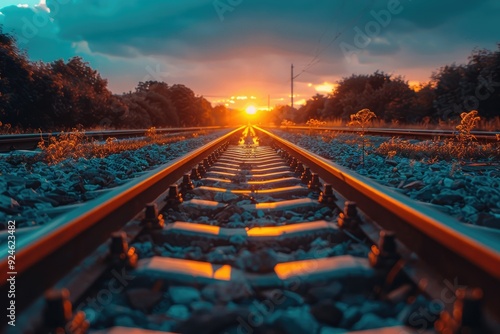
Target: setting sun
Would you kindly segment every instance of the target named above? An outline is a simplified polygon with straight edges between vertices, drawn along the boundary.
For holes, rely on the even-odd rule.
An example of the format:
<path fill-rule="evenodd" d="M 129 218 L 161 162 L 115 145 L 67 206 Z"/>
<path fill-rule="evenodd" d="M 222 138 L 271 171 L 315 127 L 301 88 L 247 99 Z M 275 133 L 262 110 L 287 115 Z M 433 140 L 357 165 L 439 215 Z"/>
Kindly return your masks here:
<path fill-rule="evenodd" d="M 248 106 L 246 109 L 246 113 L 250 115 L 254 115 L 257 111 L 257 108 L 254 106 Z"/>

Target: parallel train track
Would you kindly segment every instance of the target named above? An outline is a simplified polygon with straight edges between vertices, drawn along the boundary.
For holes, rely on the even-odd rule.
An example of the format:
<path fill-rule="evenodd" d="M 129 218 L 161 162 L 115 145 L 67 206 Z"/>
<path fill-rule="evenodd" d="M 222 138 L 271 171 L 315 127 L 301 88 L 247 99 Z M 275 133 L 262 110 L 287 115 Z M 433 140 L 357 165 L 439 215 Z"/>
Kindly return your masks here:
<path fill-rule="evenodd" d="M 50 137 L 57 137 L 61 132 L 54 132 L 50 133 L 44 132 L 45 133 L 21 134 L 14 134 L 0 135 L 0 152 L 8 152 L 18 150 L 32 150 L 37 148 L 40 141 L 48 141 Z M 129 130 L 113 130 L 91 131 L 84 132 L 87 139 L 104 140 L 111 137 L 119 139 L 123 139 L 141 137 L 145 135 L 147 129 L 133 129 Z M 207 131 L 219 129 L 222 128 L 214 126 L 212 127 L 197 127 L 175 128 L 162 128 L 156 129 L 156 134 L 169 135 L 175 135 L 181 133 L 197 132 L 202 130 Z"/>
<path fill-rule="evenodd" d="M 370 128 L 364 130 L 366 135 L 424 139 L 441 138 L 456 138 L 456 132 L 448 130 L 434 130 L 402 129 Z M 39 134 L 22 134 L 0 135 L 0 152 L 8 152 L 16 150 L 29 150 L 36 149 L 39 142 L 58 135 L 60 133 L 41 133 Z M 147 129 L 136 129 L 132 130 L 114 130 L 92 131 L 86 132 L 86 137 L 91 139 L 102 140 L 111 137 L 120 139 L 138 137 L 143 136 Z M 360 129 L 341 127 L 322 127 L 288 126 L 283 128 L 295 131 L 328 131 L 352 133 L 356 133 Z M 158 134 L 171 134 L 218 129 L 221 127 L 190 127 L 188 128 L 162 128 L 156 130 Z M 494 142 L 498 141 L 497 132 L 475 131 L 470 132 L 481 142 Z"/>
<path fill-rule="evenodd" d="M 365 128 L 363 131 L 365 135 L 379 136 L 384 137 L 396 137 L 410 139 L 426 140 L 439 138 L 440 139 L 456 139 L 457 135 L 457 131 L 441 129 L 437 130 L 423 129 L 408 129 L 386 128 Z M 329 132 L 358 133 L 362 129 L 355 127 L 338 127 L 316 126 L 281 126 L 280 129 L 286 129 L 290 131 L 309 132 Z M 499 131 L 477 131 L 475 130 L 470 132 L 479 142 L 486 143 L 497 142 Z"/>
<path fill-rule="evenodd" d="M 111 333 L 151 333 L 155 330 L 189 333 L 333 333 L 335 328 L 350 331 L 383 326 L 386 333 L 417 333 L 438 328 L 444 333 L 462 326 L 493 332 L 499 317 L 500 249 L 497 237 L 466 226 L 447 216 L 429 209 L 300 148 L 258 127 L 237 129 L 207 145 L 135 181 L 114 190 L 18 240 L 16 254 L 16 304 L 18 327 L 27 332 L 57 332 L 56 327 L 65 328 L 66 332 L 79 333 L 87 330 L 84 314 L 90 322 L 90 330 Z M 3 255 L 0 267 L 2 296 L 8 294 L 8 262 Z M 73 312 L 68 311 L 69 302 L 73 303 Z M 382 325 L 373 319 L 385 319 Z"/>

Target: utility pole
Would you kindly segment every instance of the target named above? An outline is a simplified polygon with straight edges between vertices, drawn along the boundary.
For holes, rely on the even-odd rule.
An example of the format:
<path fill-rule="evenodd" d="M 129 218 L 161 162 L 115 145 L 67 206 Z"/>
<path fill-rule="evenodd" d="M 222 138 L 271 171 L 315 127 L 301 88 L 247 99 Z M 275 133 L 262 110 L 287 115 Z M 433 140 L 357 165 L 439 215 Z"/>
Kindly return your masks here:
<path fill-rule="evenodd" d="M 293 81 L 294 79 L 293 68 L 294 70 L 293 62 L 291 65 L 291 106 L 292 110 L 294 107 L 294 103 L 293 99 L 294 97 L 293 93 L 294 85 Z"/>
<path fill-rule="evenodd" d="M 267 110 L 270 111 L 270 94 L 268 94 L 268 106 Z"/>

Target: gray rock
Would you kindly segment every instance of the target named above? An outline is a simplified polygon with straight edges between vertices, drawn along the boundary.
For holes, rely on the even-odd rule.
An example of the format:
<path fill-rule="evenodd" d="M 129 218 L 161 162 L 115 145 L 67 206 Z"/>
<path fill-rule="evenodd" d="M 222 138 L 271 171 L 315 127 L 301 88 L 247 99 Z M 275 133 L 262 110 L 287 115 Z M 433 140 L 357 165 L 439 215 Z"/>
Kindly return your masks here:
<path fill-rule="evenodd" d="M 478 210 L 472 206 L 467 204 L 462 208 L 462 212 L 467 216 L 473 215 L 478 213 Z"/>
<path fill-rule="evenodd" d="M 61 194 L 60 194 L 56 191 L 48 193 L 47 194 L 46 192 L 45 197 L 50 199 L 57 203 L 57 207 L 59 205 L 64 205 L 73 204 L 79 201 L 79 197 L 76 195 L 71 193 Z"/>
<path fill-rule="evenodd" d="M 443 303 L 434 301 L 430 301 L 421 296 L 417 296 L 412 304 L 405 304 L 400 310 L 396 318 L 390 320 L 399 322 L 397 323 L 413 326 L 417 323 L 422 330 L 426 329 L 430 329 L 434 327 L 434 322 L 439 318 L 442 311 Z"/>
<path fill-rule="evenodd" d="M 234 257 L 235 256 L 230 256 L 218 249 L 215 249 L 208 254 L 207 258 L 208 262 L 213 263 L 217 263 L 221 264 L 223 263 L 227 263 L 230 257 Z"/>
<path fill-rule="evenodd" d="M 311 247 L 328 247 L 330 245 L 329 241 L 322 239 L 324 238 L 319 237 L 317 238 L 310 243 Z"/>
<path fill-rule="evenodd" d="M 278 262 L 276 252 L 272 249 L 263 249 L 253 253 L 246 251 L 240 253 L 237 262 L 238 267 L 246 271 L 257 273 L 266 273 L 273 272 L 275 266 Z"/>
<path fill-rule="evenodd" d="M 40 181 L 36 179 L 29 179 L 31 180 L 27 180 L 25 186 L 27 187 L 25 188 L 30 188 L 34 190 L 35 190 L 41 187 L 41 185 L 42 185 Z"/>
<path fill-rule="evenodd" d="M 4 195 L 0 194 L 0 211 L 2 211 L 8 214 L 15 214 L 21 211 L 21 208 L 19 203 L 14 199 L 9 196 Z"/>
<path fill-rule="evenodd" d="M 202 247 L 195 246 L 197 247 L 191 247 L 191 249 L 188 253 L 187 251 L 185 258 L 187 259 L 198 260 L 202 260 L 204 254 L 201 248 Z"/>
<path fill-rule="evenodd" d="M 254 218 L 252 214 L 250 212 L 246 211 L 241 214 L 241 217 L 244 222 L 245 221 L 249 221 L 253 219 Z"/>
<path fill-rule="evenodd" d="M 333 212 L 332 211 L 330 208 L 325 206 L 326 207 L 322 207 L 319 211 L 319 215 L 320 214 L 323 216 L 331 216 Z"/>
<path fill-rule="evenodd" d="M 341 294 L 343 287 L 342 283 L 336 282 L 332 282 L 331 284 L 324 286 L 318 287 L 314 287 L 308 290 L 306 297 L 309 303 L 315 303 L 323 299 L 336 299 Z"/>
<path fill-rule="evenodd" d="M 20 186 L 25 187 L 26 181 L 26 180 L 24 177 L 16 175 L 8 174 L 3 175 L 3 176 L 7 182 L 8 186 L 11 187 Z"/>
<path fill-rule="evenodd" d="M 281 330 L 286 333 L 292 334 L 313 333 L 317 333 L 320 327 L 318 323 L 314 317 L 309 313 L 308 307 L 301 307 L 299 308 L 290 308 L 285 311 L 280 311 L 274 313 L 270 320 L 274 327 Z"/>
<path fill-rule="evenodd" d="M 190 309 L 194 312 L 208 310 L 212 309 L 215 306 L 211 303 L 206 301 L 197 301 L 193 302 L 189 305 Z"/>
<path fill-rule="evenodd" d="M 177 328 L 175 328 L 175 332 L 182 333 L 210 334 L 217 333 L 252 333 L 253 327 L 248 324 L 248 315 L 247 315 L 240 311 L 228 310 L 225 306 L 216 306 L 209 310 L 201 310 L 193 312 L 190 318 L 185 321 Z M 240 329 L 243 328 L 244 332 Z"/>
<path fill-rule="evenodd" d="M 458 202 L 458 203 L 462 203 L 464 200 L 462 196 L 458 194 L 449 192 L 442 192 L 442 193 L 435 195 L 434 200 L 433 198 L 432 203 L 443 205 L 453 205 Z"/>
<path fill-rule="evenodd" d="M 320 322 L 334 327 L 338 327 L 343 317 L 343 313 L 335 304 L 332 299 L 324 299 L 319 302 L 315 304 L 311 307 L 310 312 L 316 319 L 316 320 Z"/>
<path fill-rule="evenodd" d="M 240 221 L 241 222 L 228 222 L 226 226 L 226 227 L 231 228 L 244 228 L 246 227 L 245 223 L 244 223 Z"/>
<path fill-rule="evenodd" d="M 464 197 L 465 204 L 466 203 L 471 206 L 478 211 L 481 211 L 485 209 L 486 207 L 485 203 L 481 200 L 478 198 L 474 196 L 468 196 Z"/>
<path fill-rule="evenodd" d="M 466 185 L 465 181 L 460 179 L 453 181 L 453 182 L 450 187 L 452 190 L 456 190 L 464 188 Z"/>
<path fill-rule="evenodd" d="M 444 178 L 442 181 L 443 185 L 448 188 L 452 188 L 451 187 L 453 183 L 453 180 L 448 178 Z"/>
<path fill-rule="evenodd" d="M 232 194 L 234 193 L 224 192 L 219 192 L 214 196 L 214 200 L 218 202 L 222 202 L 226 203 L 238 199 L 238 195 Z"/>
<path fill-rule="evenodd" d="M 344 310 L 342 310 L 343 312 L 343 318 L 339 325 L 339 327 L 351 329 L 354 324 L 362 318 L 362 314 L 357 307 L 351 306 L 352 307 L 348 307 Z M 339 306 L 341 305 L 336 305 Z"/>
<path fill-rule="evenodd" d="M 245 245 L 247 242 L 247 238 L 245 235 L 241 235 L 235 234 L 236 235 L 232 235 L 229 240 L 232 244 L 239 245 Z"/>
<path fill-rule="evenodd" d="M 242 222 L 242 218 L 240 214 L 236 213 L 233 214 L 233 215 L 229 217 L 229 222 Z"/>
<path fill-rule="evenodd" d="M 40 196 L 36 191 L 31 188 L 24 188 L 26 189 L 22 189 L 17 195 L 17 198 L 20 200 L 34 200 L 39 198 Z"/>
<path fill-rule="evenodd" d="M 126 295 L 130 304 L 134 308 L 142 310 L 148 310 L 152 308 L 155 304 L 161 300 L 162 296 L 162 292 L 149 289 L 145 288 L 139 288 L 135 289 L 127 290 Z"/>
<path fill-rule="evenodd" d="M 363 315 L 361 319 L 353 326 L 352 330 L 362 330 L 394 326 L 402 324 L 395 319 L 388 318 L 384 319 L 379 317 L 372 313 L 368 313 Z"/>
<path fill-rule="evenodd" d="M 219 282 L 205 286 L 202 290 L 201 293 L 204 299 L 214 303 L 221 302 L 235 301 L 247 298 L 253 294 L 253 290 L 247 282 L 243 281 L 233 281 L 229 282 Z"/>
<path fill-rule="evenodd" d="M 427 202 L 432 200 L 435 193 L 436 193 L 437 189 L 435 189 L 431 186 L 425 186 L 425 187 L 421 189 L 413 195 L 414 197 L 415 198 L 421 201 Z"/>
<path fill-rule="evenodd" d="M 261 292 L 261 295 L 264 299 L 263 303 L 265 304 L 272 305 L 272 308 L 281 309 L 286 309 L 292 307 L 299 307 L 304 305 L 304 299 L 298 294 L 294 292 L 287 290 L 274 289 L 272 290 L 268 290 Z"/>
<path fill-rule="evenodd" d="M 223 254 L 232 255 L 236 254 L 237 251 L 235 247 L 231 245 L 227 246 L 219 246 L 215 248 L 217 250 L 223 253 Z"/>
<path fill-rule="evenodd" d="M 409 183 L 403 186 L 403 189 L 418 189 L 416 190 L 422 189 L 425 185 L 422 181 L 418 180 Z"/>
<path fill-rule="evenodd" d="M 190 317 L 190 313 L 188 307 L 184 305 L 173 305 L 167 310 L 166 315 L 167 317 L 178 320 L 186 320 Z"/>
<path fill-rule="evenodd" d="M 320 334 L 344 334 L 346 333 L 345 329 L 339 328 L 335 328 L 324 326 L 322 326 L 321 329 Z"/>
<path fill-rule="evenodd" d="M 366 300 L 360 307 L 360 312 L 363 314 L 367 314 L 371 313 L 379 317 L 383 318 L 387 318 L 396 316 L 397 312 L 395 310 L 394 305 L 388 302 L 384 302 L 378 301 Z"/>
<path fill-rule="evenodd" d="M 476 223 L 478 225 L 487 227 L 492 228 L 500 229 L 500 215 L 496 215 L 487 213 L 479 213 L 478 216 Z"/>
<path fill-rule="evenodd" d="M 304 297 L 303 299 L 301 295 L 292 291 L 284 290 L 283 293 L 284 300 L 282 304 L 280 304 L 280 307 L 285 308 L 303 306 L 304 304 Z"/>
<path fill-rule="evenodd" d="M 385 163 L 390 166 L 394 166 L 394 167 L 398 165 L 398 162 L 394 160 L 387 159 L 386 158 Z"/>
<path fill-rule="evenodd" d="M 201 294 L 199 290 L 195 288 L 191 287 L 173 286 L 168 289 L 169 296 L 173 303 L 178 304 L 189 304 L 201 300 Z"/>
<path fill-rule="evenodd" d="M 136 325 L 134 321 L 131 317 L 124 315 L 120 315 L 115 318 L 114 321 L 115 326 L 124 327 L 136 327 Z"/>
<path fill-rule="evenodd" d="M 243 210 L 239 207 L 235 205 L 227 205 L 224 209 L 215 215 L 215 219 L 219 222 L 228 222 L 230 217 L 234 215 L 236 213 L 241 214 Z M 188 208 L 188 211 L 192 209 Z"/>
<path fill-rule="evenodd" d="M 2 207 L 13 209 L 20 206 L 18 202 L 14 199 L 8 196 L 0 194 L 0 206 L 4 206 Z"/>
<path fill-rule="evenodd" d="M 320 220 L 324 217 L 323 216 L 321 213 L 317 212 L 318 213 L 315 213 L 314 217 L 313 215 L 314 220 Z"/>

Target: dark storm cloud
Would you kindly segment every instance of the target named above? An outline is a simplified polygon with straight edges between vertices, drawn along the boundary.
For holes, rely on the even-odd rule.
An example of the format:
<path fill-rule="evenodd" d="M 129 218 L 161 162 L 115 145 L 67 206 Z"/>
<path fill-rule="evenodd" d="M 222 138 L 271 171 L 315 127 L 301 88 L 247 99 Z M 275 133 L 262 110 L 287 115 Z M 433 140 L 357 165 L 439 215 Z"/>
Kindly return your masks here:
<path fill-rule="evenodd" d="M 361 2 L 357 1 L 317 1 L 312 3 L 301 0 L 283 1 L 245 0 L 228 2 L 224 0 L 209 1 L 199 0 L 187 0 L 175 3 L 159 0 L 142 1 L 132 0 L 91 0 L 87 1 L 67 0 L 47 0 L 54 22 L 58 28 L 58 37 L 69 42 L 86 41 L 91 51 L 127 57 L 135 57 L 139 55 L 167 55 L 198 60 L 223 57 L 230 58 L 235 56 L 252 57 L 263 52 L 277 54 L 293 53 L 312 56 L 317 48 L 322 49 L 331 44 L 327 51 L 330 56 L 343 55 L 338 45 L 342 41 L 354 45 L 357 29 L 366 32 L 365 28 L 372 22 L 376 22 L 376 16 L 391 6 L 401 11 L 392 15 L 387 26 L 381 26 L 375 37 L 362 51 L 377 55 L 398 53 L 405 45 L 406 36 L 432 29 L 436 39 L 441 38 L 459 44 L 475 41 L 463 41 L 459 38 L 472 32 L 482 41 L 490 41 L 495 34 L 493 22 L 483 20 L 482 16 L 498 8 L 494 1 L 483 0 L 475 1 L 461 1 L 443 0 L 439 1 L 381 0 Z M 12 9 L 1 10 L 7 16 L 18 16 L 19 12 L 33 9 L 15 7 L 16 11 Z M 451 21 L 462 24 L 455 26 L 446 26 Z M 341 33 L 338 39 L 332 42 L 334 35 Z M 441 52 L 440 48 L 433 48 L 433 52 Z M 484 25 L 490 25 L 485 31 Z"/>
<path fill-rule="evenodd" d="M 450 20 L 450 19 L 464 15 L 468 16 L 470 12 L 471 12 L 478 8 L 487 8 L 489 4 L 495 3 L 494 1 L 488 0 L 463 1 L 451 0 L 427 1 L 409 0 L 405 1 L 403 0 L 402 3 L 407 3 L 407 7 L 410 9 L 401 13 L 401 19 L 405 19 L 415 24 L 417 28 L 424 29 L 431 29 L 439 27 Z"/>
<path fill-rule="evenodd" d="M 489 16 L 492 12 L 499 13 L 498 3 L 492 0 L 468 1 L 454 1 L 450 0 L 434 1 L 389 0 L 387 1 L 375 1 L 354 24 L 342 37 L 343 41 L 357 47 L 366 53 L 383 54 L 397 53 L 403 50 L 417 46 L 412 49 L 415 55 L 433 53 L 438 54 L 449 51 L 450 46 L 464 45 L 471 50 L 476 46 L 483 47 L 487 45 L 491 47 L 497 36 L 495 30 L 491 29 L 495 21 L 492 17 L 485 21 L 485 15 Z M 364 35 L 372 39 L 369 43 L 356 45 L 356 39 L 363 41 L 359 35 Z M 464 35 L 471 35 L 471 30 L 476 30 L 475 38 L 469 40 L 463 39 Z M 389 6 L 393 6 L 394 12 L 390 11 Z M 389 11 L 390 15 L 386 15 Z"/>
<path fill-rule="evenodd" d="M 438 0 L 329 0 L 317 1 L 295 0 L 284 1 L 252 0 L 190 0 L 176 1 L 154 0 L 46 0 L 50 14 L 40 8 L 26 8 L 12 7 L 1 9 L 0 22 L 23 38 L 22 31 L 26 32 L 26 18 L 33 23 L 33 15 L 49 15 L 50 21 L 39 27 L 35 24 L 38 33 L 24 40 L 30 56 L 47 60 L 70 57 L 71 53 L 82 55 L 93 64 L 98 64 L 110 77 L 110 83 L 124 71 L 132 71 L 137 81 L 151 74 L 151 68 L 162 67 L 162 71 L 169 72 L 170 79 L 182 78 L 194 84 L 202 85 L 211 76 L 226 76 L 236 81 L 251 80 L 265 84 L 286 86 L 285 78 L 291 62 L 295 62 L 297 73 L 302 73 L 299 80 L 315 82 L 346 76 L 353 72 L 367 72 L 379 69 L 389 72 L 408 73 L 420 73 L 418 80 L 425 79 L 424 72 L 429 76 L 432 70 L 445 64 L 447 60 L 463 62 L 474 47 L 494 48 L 498 38 L 497 20 L 500 10 L 499 0 Z M 122 64 L 127 67 L 112 66 L 110 64 Z"/>
<path fill-rule="evenodd" d="M 209 57 L 233 57 L 234 53 L 250 44 L 254 48 L 249 48 L 246 52 L 260 53 L 267 50 L 278 53 L 295 52 L 308 46 L 306 40 L 317 38 L 318 27 L 313 27 L 307 22 L 319 18 L 324 22 L 329 19 L 322 11 L 333 11 L 335 7 L 331 3 L 321 7 L 306 5 L 302 2 L 275 4 L 271 5 L 263 1 L 244 1 L 238 6 L 222 14 L 225 21 L 221 21 L 212 1 L 181 1 L 173 5 L 163 1 L 140 2 L 136 1 L 103 1 L 73 2 L 61 7 L 60 15 L 56 18 L 59 26 L 61 38 L 73 41 L 86 40 L 93 51 L 109 53 L 125 52 L 123 56 L 135 56 L 139 53 L 145 55 L 161 55 L 166 54 L 195 59 L 205 59 Z M 48 8 L 52 7 L 53 0 L 47 2 Z"/>
<path fill-rule="evenodd" d="M 51 61 L 57 58 L 69 58 L 74 56 L 74 50 L 69 42 L 61 40 L 58 36 L 57 28 L 53 23 L 47 10 L 43 7 L 22 7 L 11 5 L 0 9 L 4 18 L 2 26 L 4 32 L 9 33 L 16 37 L 18 43 L 21 48 L 29 47 L 29 54 L 33 59 L 40 60 Z"/>

